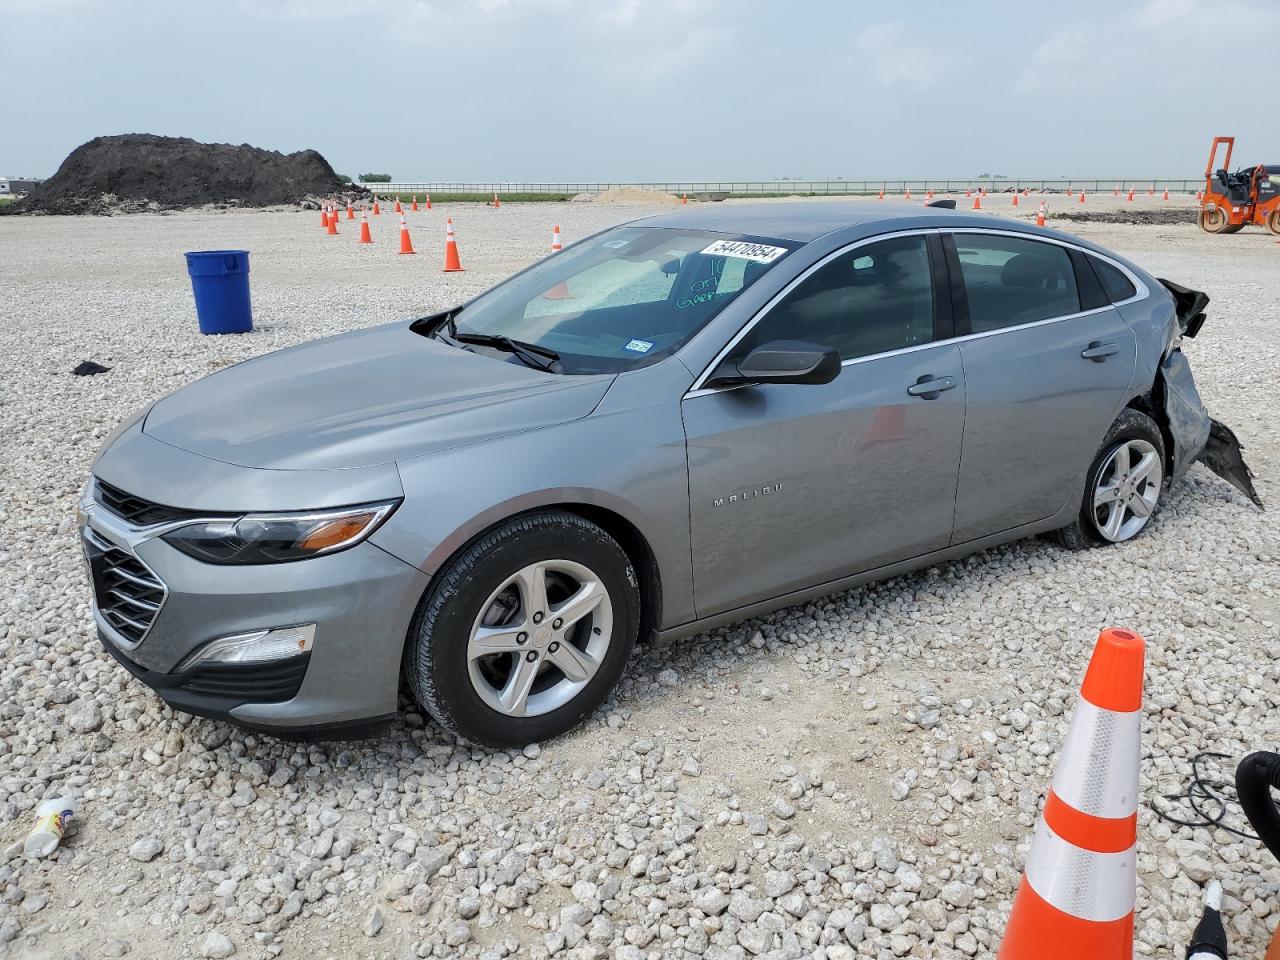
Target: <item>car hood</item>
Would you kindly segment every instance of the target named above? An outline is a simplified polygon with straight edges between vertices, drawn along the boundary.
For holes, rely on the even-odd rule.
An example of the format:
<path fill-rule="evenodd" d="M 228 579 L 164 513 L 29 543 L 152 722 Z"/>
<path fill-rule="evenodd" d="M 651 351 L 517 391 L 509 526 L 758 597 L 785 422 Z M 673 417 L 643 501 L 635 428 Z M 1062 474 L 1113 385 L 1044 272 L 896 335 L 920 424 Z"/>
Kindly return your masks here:
<path fill-rule="evenodd" d="M 363 467 L 420 455 L 475 441 L 561 423 L 587 416 L 604 396 L 614 376 L 559 376 L 452 347 L 412 332 L 408 323 L 397 323 L 319 340 L 259 357 L 212 374 L 159 401 L 146 416 L 142 431 L 157 440 L 205 457 L 246 467 L 307 470 Z"/>

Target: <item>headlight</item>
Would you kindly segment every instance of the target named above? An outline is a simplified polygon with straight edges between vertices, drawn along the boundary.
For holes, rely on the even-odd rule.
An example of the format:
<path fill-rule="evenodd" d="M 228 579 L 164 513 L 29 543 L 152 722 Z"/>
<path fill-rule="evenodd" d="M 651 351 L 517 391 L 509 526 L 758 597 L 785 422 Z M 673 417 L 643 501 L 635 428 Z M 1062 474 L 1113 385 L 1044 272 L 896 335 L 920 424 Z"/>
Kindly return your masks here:
<path fill-rule="evenodd" d="M 174 547 L 199 560 L 214 564 L 267 564 L 293 561 L 335 552 L 355 545 L 372 533 L 398 505 L 399 500 L 330 510 L 299 513 L 250 514 L 237 518 L 202 521 L 181 527 L 164 535 L 163 539 Z"/>

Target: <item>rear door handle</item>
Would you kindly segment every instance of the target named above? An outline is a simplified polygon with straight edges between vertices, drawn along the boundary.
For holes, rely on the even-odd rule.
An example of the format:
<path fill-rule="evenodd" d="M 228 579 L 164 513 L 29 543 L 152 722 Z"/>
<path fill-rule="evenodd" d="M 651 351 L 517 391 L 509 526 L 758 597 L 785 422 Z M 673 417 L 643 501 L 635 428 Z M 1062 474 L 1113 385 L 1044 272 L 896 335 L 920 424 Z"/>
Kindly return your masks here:
<path fill-rule="evenodd" d="M 907 393 L 911 396 L 926 399 L 936 399 L 942 392 L 953 389 L 957 384 L 955 378 L 950 376 L 936 377 L 932 375 L 923 375 L 916 382 L 907 388 Z"/>
<path fill-rule="evenodd" d="M 1113 355 L 1119 352 L 1119 348 L 1115 343 L 1098 341 L 1093 341 L 1081 353 L 1082 358 L 1091 360 L 1096 363 L 1100 363 L 1104 362 L 1106 357 Z"/>

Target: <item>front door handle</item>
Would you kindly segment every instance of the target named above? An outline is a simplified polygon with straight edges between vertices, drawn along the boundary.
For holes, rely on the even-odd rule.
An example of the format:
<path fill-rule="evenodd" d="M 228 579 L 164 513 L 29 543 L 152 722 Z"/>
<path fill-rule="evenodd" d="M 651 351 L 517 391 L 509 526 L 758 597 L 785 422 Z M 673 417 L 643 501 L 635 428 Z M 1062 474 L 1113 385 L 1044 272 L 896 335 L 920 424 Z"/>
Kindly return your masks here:
<path fill-rule="evenodd" d="M 932 375 L 923 375 L 916 382 L 907 388 L 907 393 L 911 396 L 929 400 L 936 399 L 942 392 L 953 389 L 957 385 L 955 378 L 950 376 L 936 377 Z"/>
<path fill-rule="evenodd" d="M 1085 359 L 1091 360 L 1096 363 L 1100 363 L 1104 362 L 1106 357 L 1113 355 L 1119 352 L 1119 348 L 1115 343 L 1098 341 L 1093 341 L 1081 353 L 1081 357 Z"/>

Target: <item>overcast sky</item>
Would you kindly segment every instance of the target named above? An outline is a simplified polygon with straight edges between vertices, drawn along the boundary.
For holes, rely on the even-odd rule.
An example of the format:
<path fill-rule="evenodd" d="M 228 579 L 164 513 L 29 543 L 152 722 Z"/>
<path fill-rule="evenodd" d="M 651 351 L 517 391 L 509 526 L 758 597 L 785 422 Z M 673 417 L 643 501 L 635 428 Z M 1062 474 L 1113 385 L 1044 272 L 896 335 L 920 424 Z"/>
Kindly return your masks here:
<path fill-rule="evenodd" d="M 316 148 L 342 173 L 389 172 L 400 180 L 634 180 L 805 177 L 965 177 L 987 172 L 1027 176 L 1198 176 L 1213 134 L 1235 134 L 1241 163 L 1280 163 L 1279 70 L 1273 47 L 1280 30 L 1277 0 L 1074 0 L 1070 3 L 807 0 L 208 0 L 0 0 L 0 175 L 49 175 L 76 145 L 98 135 L 143 131 L 280 149 Z"/>

